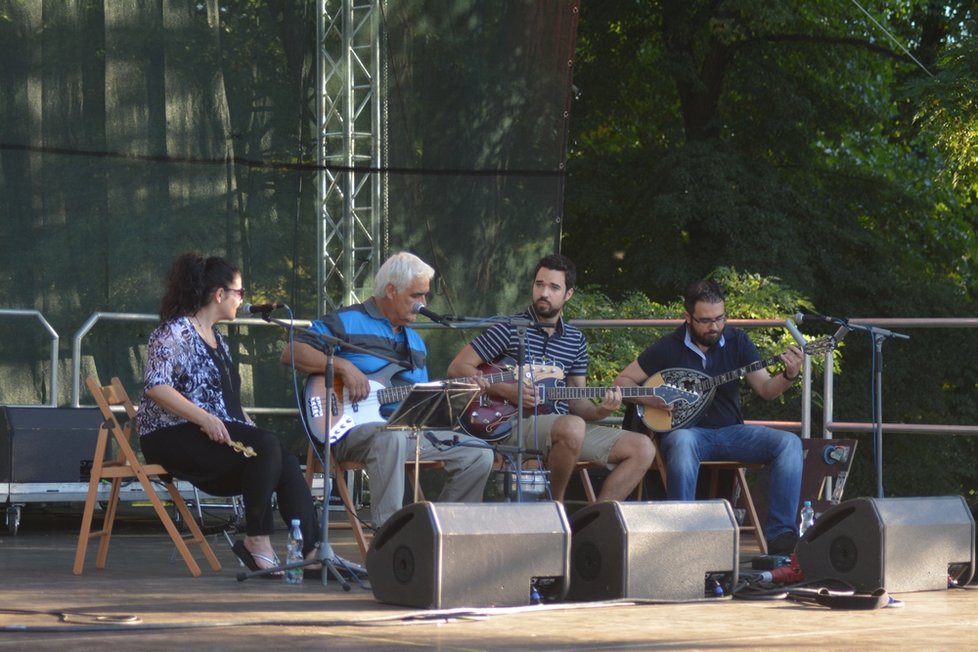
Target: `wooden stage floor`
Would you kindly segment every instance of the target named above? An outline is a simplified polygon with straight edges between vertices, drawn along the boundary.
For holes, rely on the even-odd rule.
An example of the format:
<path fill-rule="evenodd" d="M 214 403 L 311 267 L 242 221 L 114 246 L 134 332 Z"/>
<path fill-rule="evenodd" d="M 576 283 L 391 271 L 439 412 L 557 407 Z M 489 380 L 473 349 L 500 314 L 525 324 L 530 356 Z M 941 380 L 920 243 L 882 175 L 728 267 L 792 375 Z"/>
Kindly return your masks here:
<path fill-rule="evenodd" d="M 419 610 L 379 604 L 368 589 L 356 587 L 345 593 L 334 580 L 327 585 L 308 580 L 298 588 L 262 579 L 236 580 L 240 567 L 221 534 L 211 538 L 224 569 L 192 578 L 159 526 L 138 518 L 121 521 L 113 538 L 106 570 L 96 571 L 91 545 L 83 576 L 71 574 L 79 518 L 62 507 L 50 513 L 24 512 L 18 534 L 0 533 L 0 649 L 23 650 L 215 650 L 323 649 L 358 650 L 507 650 L 806 649 L 941 649 L 978 647 L 978 592 L 968 589 L 899 594 L 903 607 L 863 611 L 834 610 L 777 599 L 763 601 L 725 600 L 679 604 L 584 603 L 446 612 Z M 355 561 L 358 557 L 349 534 L 334 530 L 330 538 L 336 553 Z M 740 558 L 748 562 L 756 553 L 745 546 Z M 277 535 L 277 548 L 284 548 L 283 534 Z"/>

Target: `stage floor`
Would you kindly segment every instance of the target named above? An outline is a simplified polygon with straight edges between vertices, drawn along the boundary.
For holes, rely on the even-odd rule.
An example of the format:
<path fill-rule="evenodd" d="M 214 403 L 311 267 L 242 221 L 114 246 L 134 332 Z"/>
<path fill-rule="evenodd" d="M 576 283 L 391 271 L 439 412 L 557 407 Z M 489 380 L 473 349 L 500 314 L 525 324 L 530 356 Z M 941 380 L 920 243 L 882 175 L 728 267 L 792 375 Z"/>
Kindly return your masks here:
<path fill-rule="evenodd" d="M 355 586 L 347 593 L 333 580 L 324 588 L 317 579 L 294 588 L 276 580 L 236 580 L 241 568 L 221 534 L 211 538 L 224 569 L 216 574 L 205 567 L 202 577 L 192 578 L 161 528 L 150 521 L 123 516 L 111 545 L 106 570 L 94 569 L 94 548 L 91 544 L 83 576 L 71 574 L 79 519 L 60 505 L 54 513 L 24 514 L 18 534 L 0 536 L 0 578 L 3 599 L 0 608 L 0 649 L 69 651 L 112 647 L 127 650 L 219 649 L 466 650 L 504 649 L 514 650 L 788 649 L 950 649 L 978 639 L 978 592 L 968 589 L 898 594 L 904 607 L 864 611 L 833 610 L 778 599 L 764 601 L 724 600 L 678 604 L 584 603 L 489 609 L 426 611 L 379 604 L 369 590 Z M 349 533 L 333 530 L 330 539 L 337 553 L 352 560 L 359 559 Z M 756 552 L 745 543 L 740 559 L 748 562 Z M 284 549 L 283 532 L 276 539 L 277 548 Z"/>

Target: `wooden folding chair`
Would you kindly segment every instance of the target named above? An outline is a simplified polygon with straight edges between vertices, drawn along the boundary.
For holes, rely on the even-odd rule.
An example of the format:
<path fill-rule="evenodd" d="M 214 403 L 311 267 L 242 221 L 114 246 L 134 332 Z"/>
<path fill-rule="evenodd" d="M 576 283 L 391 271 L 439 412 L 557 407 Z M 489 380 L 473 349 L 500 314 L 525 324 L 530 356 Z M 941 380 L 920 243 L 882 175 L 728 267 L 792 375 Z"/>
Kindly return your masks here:
<path fill-rule="evenodd" d="M 588 503 L 592 504 L 597 502 L 596 494 L 591 480 L 589 471 L 594 470 L 607 470 L 606 465 L 584 461 L 577 461 L 576 468 Z M 642 487 L 639 484 L 639 489 Z"/>
<path fill-rule="evenodd" d="M 364 525 L 359 516 L 346 480 L 347 473 L 353 471 L 366 471 L 366 465 L 359 462 L 338 462 L 332 453 L 330 457 L 331 474 L 340 498 L 344 506 L 347 518 L 346 522 L 337 522 L 329 521 L 328 525 L 329 529 L 350 529 L 358 546 L 363 562 L 365 563 L 371 535 L 365 530 Z M 305 478 L 311 489 L 314 475 L 318 472 L 322 472 L 322 465 L 311 444 L 307 451 Z M 437 460 L 421 460 L 418 464 L 418 471 L 429 469 L 445 468 L 445 463 Z M 413 473 L 415 469 L 415 461 L 411 459 L 405 463 L 409 470 Z M 328 508 L 328 503 L 323 508 L 323 518 L 329 519 Z M 419 499 L 424 500 L 423 494 Z"/>
<path fill-rule="evenodd" d="M 94 378 L 88 377 L 86 383 L 103 415 L 104 421 L 99 431 L 73 569 L 74 574 L 79 575 L 83 572 L 88 542 L 92 538 L 100 539 L 95 568 L 104 569 L 118 505 L 123 480 L 134 478 L 138 480 L 156 513 L 193 576 L 201 576 L 201 570 L 186 543 L 198 544 L 213 571 L 220 571 L 221 565 L 197 524 L 173 479 L 160 464 L 142 464 L 133 450 L 131 440 L 136 410 L 118 378 L 114 376 L 110 385 L 100 386 Z M 167 489 L 171 499 L 191 534 L 190 539 L 184 540 L 153 486 L 154 481 L 162 483 Z M 111 480 L 110 494 L 105 509 L 102 529 L 92 532 L 92 523 L 101 480 Z M 123 428 L 112 411 L 112 405 L 124 407 L 128 420 Z M 117 449 L 115 459 L 105 460 L 112 441 Z"/>
<path fill-rule="evenodd" d="M 758 545 L 761 554 L 767 554 L 767 541 L 760 524 L 758 515 L 746 476 L 746 470 L 756 471 L 763 468 L 763 464 L 752 464 L 729 460 L 705 461 L 700 463 L 700 473 L 709 472 L 709 497 L 714 498 L 719 497 L 719 479 L 722 471 L 732 471 L 734 475 L 734 489 L 739 492 L 745 511 L 744 524 L 739 527 L 740 535 L 747 533 L 753 535 Z M 667 486 L 667 477 L 666 464 L 661 454 L 662 449 L 656 441 L 657 454 L 650 471 L 658 472 L 664 488 Z"/>
<path fill-rule="evenodd" d="M 592 504 L 597 502 L 596 493 L 593 486 L 590 475 L 590 471 L 608 470 L 605 465 L 597 463 L 585 461 L 578 461 L 575 465 L 575 469 L 578 474 L 585 496 L 587 503 Z M 503 456 L 497 452 L 494 461 L 492 469 L 495 473 L 503 470 L 505 462 Z M 531 471 L 540 469 L 540 465 L 536 459 L 528 459 L 523 462 L 523 469 Z"/>

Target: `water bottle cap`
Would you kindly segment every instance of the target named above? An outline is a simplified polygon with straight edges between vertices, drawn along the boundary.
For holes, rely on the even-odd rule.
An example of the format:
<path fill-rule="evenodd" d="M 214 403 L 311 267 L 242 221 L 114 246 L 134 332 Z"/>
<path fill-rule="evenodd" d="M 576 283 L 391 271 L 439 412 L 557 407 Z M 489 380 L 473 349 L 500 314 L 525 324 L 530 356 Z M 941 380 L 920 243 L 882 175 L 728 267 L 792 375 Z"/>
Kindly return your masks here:
<path fill-rule="evenodd" d="M 291 520 L 291 524 L 293 527 L 297 527 L 300 526 L 300 519 L 293 519 Z"/>
<path fill-rule="evenodd" d="M 804 502 L 804 506 L 807 507 L 811 507 L 812 504 L 810 500 L 805 500 Z"/>

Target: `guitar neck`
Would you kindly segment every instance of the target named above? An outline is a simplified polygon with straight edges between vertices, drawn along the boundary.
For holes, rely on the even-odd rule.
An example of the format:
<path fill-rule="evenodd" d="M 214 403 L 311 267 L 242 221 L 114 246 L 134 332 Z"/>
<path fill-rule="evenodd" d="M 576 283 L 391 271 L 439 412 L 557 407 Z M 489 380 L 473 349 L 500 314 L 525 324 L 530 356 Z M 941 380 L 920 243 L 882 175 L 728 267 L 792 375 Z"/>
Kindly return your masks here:
<path fill-rule="evenodd" d="M 543 387 L 544 400 L 549 401 L 603 398 L 608 391 L 615 388 L 609 387 L 579 387 L 562 386 L 558 387 Z M 657 394 L 658 387 L 620 387 L 622 398 L 631 398 L 652 396 Z"/>
<path fill-rule="evenodd" d="M 707 391 L 713 388 L 731 381 L 741 379 L 748 374 L 776 363 L 780 362 L 780 356 L 772 356 L 772 357 L 749 364 L 740 368 L 723 373 L 698 383 L 698 388 L 702 391 Z"/>
<path fill-rule="evenodd" d="M 385 405 L 402 401 L 409 395 L 413 388 L 412 384 L 406 384 L 387 387 L 377 391 L 377 395 L 378 401 L 381 405 Z M 481 375 L 481 378 L 490 384 L 494 383 L 509 382 L 515 379 L 516 375 L 510 370 L 501 372 Z M 447 380 L 446 382 L 475 382 L 475 377 L 464 377 Z"/>

